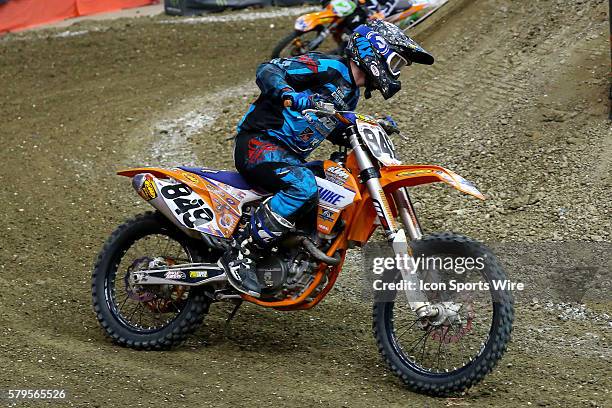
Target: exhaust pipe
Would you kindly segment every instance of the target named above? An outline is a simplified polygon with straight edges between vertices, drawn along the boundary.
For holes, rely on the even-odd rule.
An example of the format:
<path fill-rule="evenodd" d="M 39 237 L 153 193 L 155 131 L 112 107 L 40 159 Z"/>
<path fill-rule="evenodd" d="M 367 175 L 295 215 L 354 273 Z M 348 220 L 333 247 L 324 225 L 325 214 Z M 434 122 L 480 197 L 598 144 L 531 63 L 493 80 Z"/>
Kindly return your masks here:
<path fill-rule="evenodd" d="M 329 256 L 322 251 L 318 248 L 316 246 L 310 239 L 306 237 L 302 237 L 301 242 L 305 249 L 317 260 L 328 265 L 333 266 L 339 265 L 341 261 L 341 257 L 339 253 L 336 253 L 333 257 Z"/>

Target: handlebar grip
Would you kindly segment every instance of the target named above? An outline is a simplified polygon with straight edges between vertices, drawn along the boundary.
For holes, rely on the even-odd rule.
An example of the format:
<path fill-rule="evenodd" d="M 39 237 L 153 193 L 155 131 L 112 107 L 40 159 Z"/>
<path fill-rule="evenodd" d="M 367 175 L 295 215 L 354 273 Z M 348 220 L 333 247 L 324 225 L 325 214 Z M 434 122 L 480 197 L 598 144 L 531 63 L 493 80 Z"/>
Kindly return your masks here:
<path fill-rule="evenodd" d="M 285 99 L 283 102 L 283 106 L 287 108 L 291 107 L 292 105 L 292 101 L 289 99 Z"/>

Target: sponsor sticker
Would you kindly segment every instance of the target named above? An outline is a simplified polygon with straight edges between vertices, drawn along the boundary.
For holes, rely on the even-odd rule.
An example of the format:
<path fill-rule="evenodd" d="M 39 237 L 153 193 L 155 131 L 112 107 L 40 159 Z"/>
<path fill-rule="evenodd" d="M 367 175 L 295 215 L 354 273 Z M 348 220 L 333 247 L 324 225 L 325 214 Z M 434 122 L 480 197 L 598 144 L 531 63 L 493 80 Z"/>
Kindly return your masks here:
<path fill-rule="evenodd" d="M 376 32 L 374 31 L 369 31 L 371 32 L 367 33 L 366 37 L 382 55 L 386 55 L 390 51 L 389 46 L 385 39 Z"/>
<path fill-rule="evenodd" d="M 331 166 L 333 167 L 329 167 L 326 171 L 331 174 L 343 180 L 348 180 L 349 176 L 348 172 L 343 168 L 338 166 Z"/>
<path fill-rule="evenodd" d="M 164 274 L 164 277 L 167 279 L 184 279 L 186 278 L 186 274 L 184 272 L 180 271 L 169 271 Z"/>
<path fill-rule="evenodd" d="M 195 184 L 198 184 L 199 180 L 197 177 L 190 173 L 187 173 L 185 171 L 182 175 L 184 178 Z"/>
<path fill-rule="evenodd" d="M 344 196 L 340 194 L 326 189 L 322 187 L 319 187 L 319 199 L 324 202 L 326 202 L 333 205 L 337 204 L 340 200 L 344 198 Z"/>
<path fill-rule="evenodd" d="M 406 176 L 410 176 L 418 174 L 431 173 L 432 171 L 433 170 L 425 169 L 421 169 L 417 170 L 405 171 L 397 173 L 398 178 L 399 177 Z"/>
<path fill-rule="evenodd" d="M 295 23 L 295 29 L 299 31 L 304 31 L 308 28 L 308 24 L 303 17 L 301 17 L 297 19 Z"/>
<path fill-rule="evenodd" d="M 326 175 L 326 179 L 336 184 L 343 185 L 348 180 L 349 176 L 347 171 L 341 167 L 337 166 L 332 166 L 325 170 Z"/>
<path fill-rule="evenodd" d="M 208 271 L 190 271 L 189 275 L 191 279 L 192 278 L 208 278 Z"/>
<path fill-rule="evenodd" d="M 314 135 L 314 131 L 309 127 L 308 127 L 302 131 L 299 136 L 302 141 L 306 142 L 310 140 L 313 136 Z"/>
<path fill-rule="evenodd" d="M 378 124 L 375 118 L 368 116 L 367 116 L 360 114 L 355 114 L 356 118 L 360 120 L 371 124 L 378 125 Z"/>
<path fill-rule="evenodd" d="M 147 201 L 149 201 L 157 197 L 157 192 L 154 183 L 151 179 L 146 179 L 144 182 L 142 187 L 140 191 L 140 195 Z"/>
<path fill-rule="evenodd" d="M 219 217 L 219 225 L 225 228 L 229 228 L 233 223 L 234 222 L 234 218 L 231 214 L 227 213 L 226 213 Z"/>
<path fill-rule="evenodd" d="M 321 218 L 326 221 L 333 221 L 334 214 L 332 211 L 327 209 L 323 209 L 320 215 Z"/>

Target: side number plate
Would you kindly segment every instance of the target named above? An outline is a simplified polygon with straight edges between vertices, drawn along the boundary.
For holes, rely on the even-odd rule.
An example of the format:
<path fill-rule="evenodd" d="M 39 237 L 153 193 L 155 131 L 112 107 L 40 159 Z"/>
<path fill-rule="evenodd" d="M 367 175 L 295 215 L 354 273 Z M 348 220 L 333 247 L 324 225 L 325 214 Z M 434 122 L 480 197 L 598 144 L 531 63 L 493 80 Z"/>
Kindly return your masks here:
<path fill-rule="evenodd" d="M 186 227 L 194 229 L 201 225 L 207 224 L 214 219 L 214 213 L 206 204 L 203 199 L 185 184 L 180 183 L 178 184 L 168 184 L 163 186 L 160 190 L 161 194 L 164 198 L 168 206 L 176 216 Z"/>

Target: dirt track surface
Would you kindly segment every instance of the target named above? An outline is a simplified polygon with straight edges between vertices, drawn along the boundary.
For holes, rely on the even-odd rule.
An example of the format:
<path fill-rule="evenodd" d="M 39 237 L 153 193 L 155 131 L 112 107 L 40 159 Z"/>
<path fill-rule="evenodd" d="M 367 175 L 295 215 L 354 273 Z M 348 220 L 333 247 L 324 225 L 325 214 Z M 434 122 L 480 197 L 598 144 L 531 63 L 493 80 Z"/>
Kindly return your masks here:
<path fill-rule="evenodd" d="M 464 395 L 449 399 L 433 399 L 407 392 L 382 364 L 370 332 L 370 305 L 351 294 L 359 288 L 356 251 L 337 289 L 315 310 L 299 313 L 274 312 L 246 305 L 234 321 L 229 338 L 222 333 L 228 305 L 215 306 L 201 330 L 183 348 L 170 352 L 136 352 L 114 346 L 103 336 L 91 310 L 89 277 L 93 260 L 106 237 L 122 220 L 147 208 L 126 182 L 113 174 L 118 168 L 143 164 L 199 164 L 230 169 L 232 144 L 225 140 L 254 94 L 254 70 L 293 23 L 291 17 L 229 23 L 167 24 L 159 17 L 79 24 L 66 31 L 45 31 L 0 37 L 0 142 L 0 203 L 0 388 L 64 388 L 70 393 L 65 406 L 239 406 L 243 405 L 348 406 L 610 406 L 610 300 L 596 296 L 584 306 L 551 304 L 529 299 L 518 303 L 513 344 L 494 373 Z M 420 28 L 415 37 L 438 58 L 433 67 L 413 67 L 404 80 L 405 90 L 390 104 L 377 97 L 361 105 L 360 111 L 391 113 L 408 132 L 412 142 L 397 142 L 406 161 L 441 164 L 476 182 L 490 199 L 482 204 L 439 186 L 420 189 L 414 194 L 426 230 L 454 230 L 488 242 L 524 243 L 578 241 L 609 243 L 612 136 L 606 110 L 609 65 L 606 1 L 563 1 L 452 0 L 455 4 Z M 519 268 L 507 271 L 513 278 L 529 280 Z"/>

